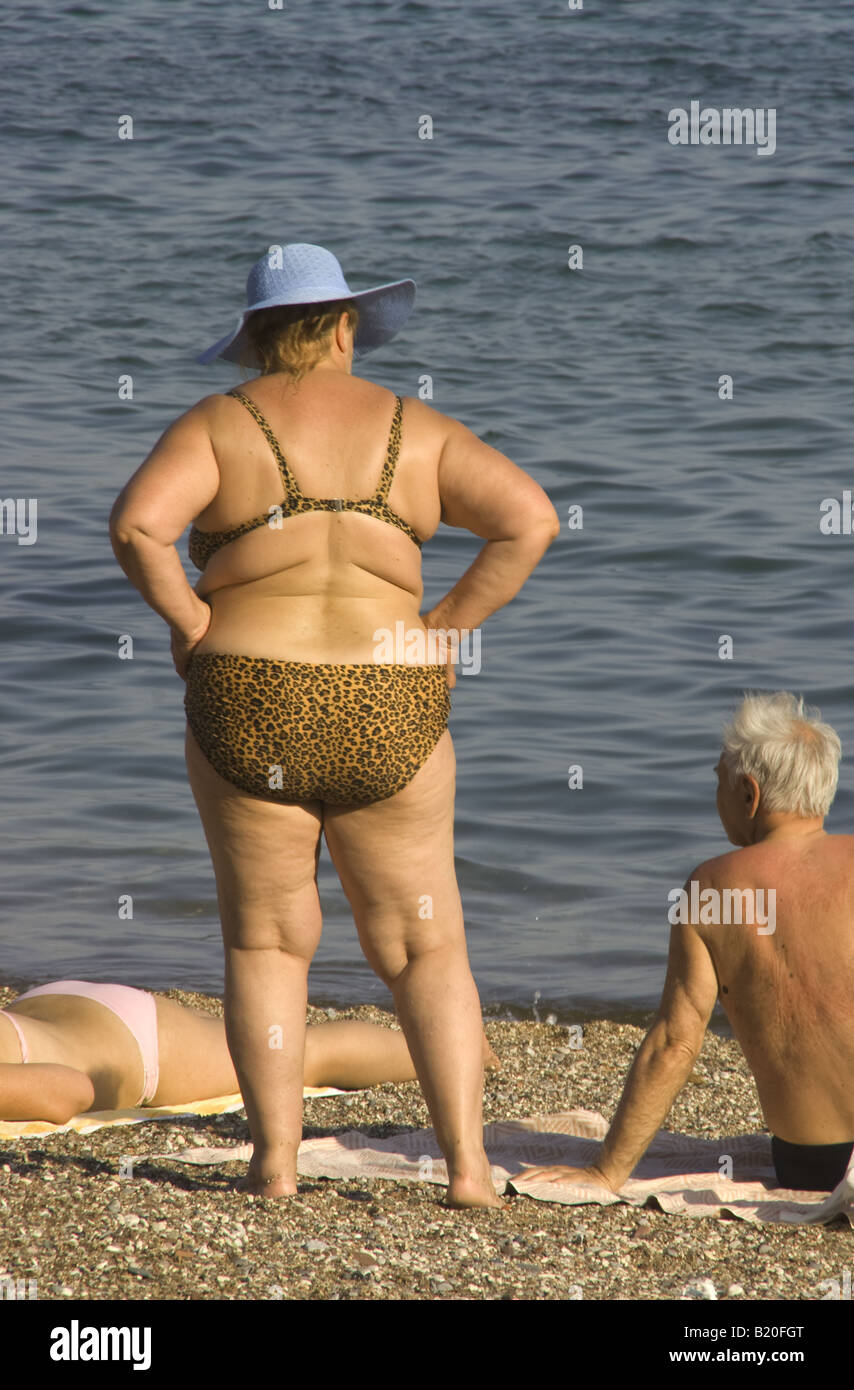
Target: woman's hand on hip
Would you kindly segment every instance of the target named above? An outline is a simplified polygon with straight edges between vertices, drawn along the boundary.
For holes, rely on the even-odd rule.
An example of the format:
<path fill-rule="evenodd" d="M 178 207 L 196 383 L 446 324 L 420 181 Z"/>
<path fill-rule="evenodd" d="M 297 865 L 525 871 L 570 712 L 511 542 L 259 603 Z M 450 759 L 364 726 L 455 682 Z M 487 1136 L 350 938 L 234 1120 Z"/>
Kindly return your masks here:
<path fill-rule="evenodd" d="M 186 680 L 190 659 L 195 648 L 206 634 L 210 625 L 212 614 L 211 606 L 203 600 L 199 600 L 200 610 L 204 610 L 201 614 L 198 626 L 189 634 L 184 633 L 174 628 L 170 629 L 171 633 L 171 653 L 176 671 L 182 679 Z"/>
<path fill-rule="evenodd" d="M 447 631 L 435 625 L 435 612 L 431 610 L 420 615 L 423 622 L 429 633 L 433 633 L 436 644 L 437 654 L 440 662 L 446 662 L 446 677 L 448 687 L 452 689 L 456 686 L 456 673 L 454 667 L 455 655 L 453 642 L 449 641 Z"/>

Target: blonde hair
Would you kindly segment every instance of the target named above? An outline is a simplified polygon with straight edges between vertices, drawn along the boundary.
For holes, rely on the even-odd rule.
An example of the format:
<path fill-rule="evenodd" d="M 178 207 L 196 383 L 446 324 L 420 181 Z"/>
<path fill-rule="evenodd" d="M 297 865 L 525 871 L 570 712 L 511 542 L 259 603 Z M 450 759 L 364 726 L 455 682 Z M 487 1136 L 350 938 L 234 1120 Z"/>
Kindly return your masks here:
<path fill-rule="evenodd" d="M 259 369 L 262 375 L 274 372 L 288 372 L 295 384 L 312 369 L 326 354 L 331 336 L 342 313 L 347 313 L 349 323 L 355 333 L 359 319 L 358 307 L 353 300 L 335 300 L 322 303 L 276 306 L 255 311 L 247 318 L 244 330 L 245 346 L 241 355 L 241 366 L 246 370 Z"/>
<path fill-rule="evenodd" d="M 837 788 L 841 742 L 834 728 L 820 721 L 820 711 L 805 707 L 803 699 L 788 692 L 747 693 L 723 733 L 723 759 L 733 787 L 741 775 L 750 775 L 757 781 L 766 810 L 793 813 L 806 818 L 826 816 Z"/>

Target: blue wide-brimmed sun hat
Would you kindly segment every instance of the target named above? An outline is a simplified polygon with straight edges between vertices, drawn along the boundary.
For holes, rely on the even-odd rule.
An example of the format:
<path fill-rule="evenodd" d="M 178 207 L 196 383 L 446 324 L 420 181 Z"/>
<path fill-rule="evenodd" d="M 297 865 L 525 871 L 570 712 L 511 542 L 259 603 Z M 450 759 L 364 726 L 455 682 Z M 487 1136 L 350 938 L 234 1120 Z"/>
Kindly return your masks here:
<path fill-rule="evenodd" d="M 256 366 L 244 332 L 247 317 L 255 311 L 276 306 L 321 303 L 334 300 L 353 299 L 359 307 L 359 319 L 354 340 L 354 358 L 361 358 L 391 339 L 405 323 L 413 307 L 416 287 L 412 279 L 402 279 L 355 293 L 349 288 L 337 258 L 324 247 L 306 243 L 296 243 L 272 248 L 254 264 L 247 279 L 247 306 L 233 331 L 215 343 L 195 360 L 205 365 L 217 358 Z"/>

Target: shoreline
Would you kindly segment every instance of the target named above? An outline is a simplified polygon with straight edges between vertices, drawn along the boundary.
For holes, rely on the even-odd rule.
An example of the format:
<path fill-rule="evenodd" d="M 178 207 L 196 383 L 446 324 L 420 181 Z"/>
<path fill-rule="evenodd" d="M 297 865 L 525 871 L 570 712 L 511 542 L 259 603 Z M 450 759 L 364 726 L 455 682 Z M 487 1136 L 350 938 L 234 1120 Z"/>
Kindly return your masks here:
<path fill-rule="evenodd" d="M 299 1198 L 270 1203 L 240 1195 L 233 1184 L 246 1170 L 242 1162 L 201 1169 L 170 1163 L 169 1154 L 194 1145 L 238 1144 L 249 1139 L 244 1114 L 239 1114 L 180 1118 L 80 1134 L 70 1133 L 0 1142 L 0 1276 L 37 1281 L 38 1299 L 577 1300 L 680 1299 L 687 1287 L 710 1279 L 720 1300 L 822 1300 L 822 1283 L 854 1267 L 854 1232 L 839 1220 L 829 1226 L 752 1226 L 737 1220 L 677 1217 L 626 1206 L 569 1208 L 516 1196 L 506 1210 L 451 1211 L 441 1206 L 442 1189 L 427 1183 L 301 1178 Z M 570 1048 L 566 1026 L 491 1018 L 485 1013 L 486 1033 L 503 1066 L 484 1078 L 484 1122 L 585 1107 L 611 1116 L 643 1029 L 601 1018 L 583 1025 L 582 1046 Z M 754 1086 L 736 1042 L 709 1033 L 692 1077 L 673 1107 L 666 1126 L 708 1138 L 764 1129 Z M 359 1127 L 377 1138 L 430 1122 L 416 1081 L 304 1102 L 305 1138 Z M 334 1011 L 337 1018 L 362 1018 L 394 1027 L 393 1015 L 372 1005 Z M 170 989 L 168 997 L 220 1014 L 218 998 Z M 136 1160 L 131 1178 L 119 1177 L 120 1159 Z M 309 1022 L 323 1021 L 329 1010 L 310 1006 Z M 0 988 L 0 1008 L 15 991 Z"/>
<path fill-rule="evenodd" d="M 564 1028 L 596 1022 L 608 1022 L 617 1026 L 628 1025 L 647 1031 L 654 1017 L 659 1001 L 645 1005 L 605 1000 L 583 1000 L 576 1005 L 554 1006 L 538 997 L 534 1003 L 523 1004 L 517 1001 L 482 1001 L 482 1015 L 485 1023 L 545 1023 Z M 337 1016 L 362 1008 L 373 1009 L 384 1015 L 391 1013 L 391 1005 L 370 1000 L 342 1001 L 321 992 L 308 1005 L 320 1016 L 332 1009 Z M 135 985 L 136 988 L 196 1003 L 196 1007 L 207 1007 L 207 1000 L 219 1005 L 219 996 L 190 990 L 183 987 Z M 0 1009 L 16 995 L 49 981 L 45 980 L 24 980 L 0 977 Z M 718 1003 L 709 1024 L 709 1031 L 718 1037 L 733 1038 L 732 1028 Z M 108 983 L 128 984 L 111 976 Z"/>

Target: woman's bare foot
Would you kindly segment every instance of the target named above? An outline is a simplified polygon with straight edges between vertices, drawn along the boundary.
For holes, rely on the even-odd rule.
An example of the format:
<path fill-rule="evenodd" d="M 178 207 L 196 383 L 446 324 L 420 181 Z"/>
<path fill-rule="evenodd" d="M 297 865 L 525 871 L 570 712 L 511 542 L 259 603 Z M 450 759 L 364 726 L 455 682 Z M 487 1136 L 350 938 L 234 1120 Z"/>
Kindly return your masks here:
<path fill-rule="evenodd" d="M 247 1195 L 252 1195 L 268 1199 L 297 1195 L 297 1184 L 281 1174 L 275 1174 L 262 1178 L 248 1174 L 245 1178 L 239 1181 L 237 1185 L 239 1191 Z"/>
<path fill-rule="evenodd" d="M 267 1199 L 297 1195 L 296 1154 L 292 1146 L 284 1146 L 280 1149 L 274 1148 L 265 1155 L 259 1154 L 257 1144 L 251 1156 L 246 1176 L 238 1184 L 238 1190 L 248 1195 L 252 1195 Z"/>
<path fill-rule="evenodd" d="M 444 1205 L 454 1208 L 489 1207 L 504 1209 L 509 1205 L 505 1199 L 496 1193 L 491 1178 L 487 1183 L 471 1178 L 458 1177 L 451 1180 L 448 1187 Z"/>
<path fill-rule="evenodd" d="M 468 1162 L 461 1159 L 456 1172 L 452 1171 L 449 1164 L 449 1181 L 444 1204 L 451 1207 L 489 1207 L 504 1208 L 509 1204 L 496 1193 L 490 1164 L 487 1155 L 482 1150 L 480 1156 L 474 1156 Z"/>

